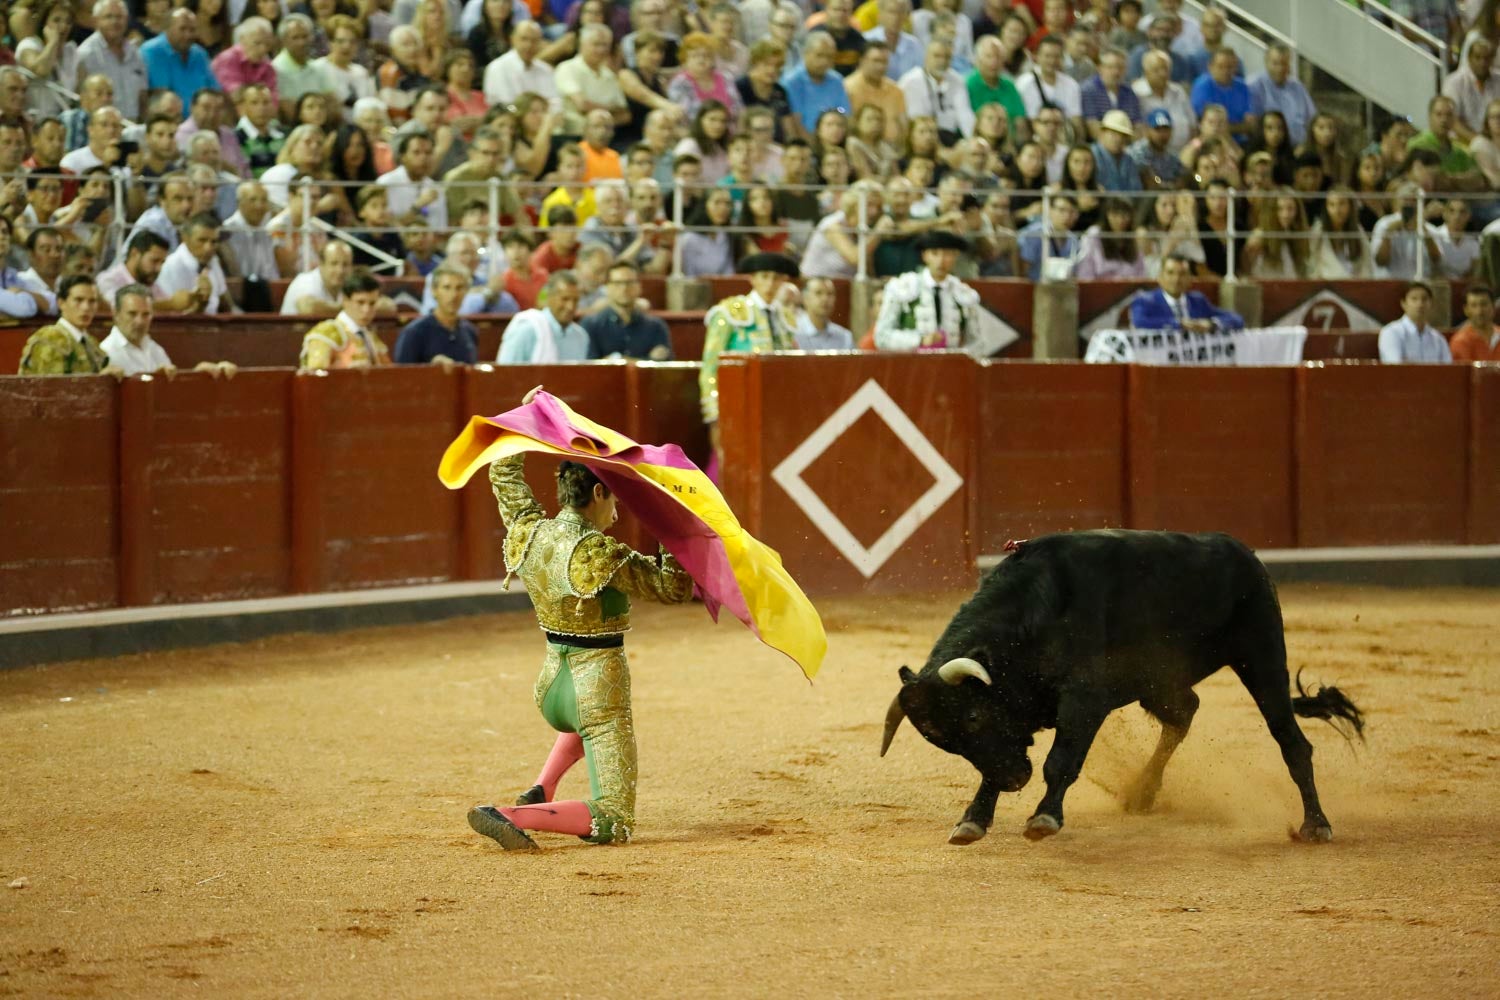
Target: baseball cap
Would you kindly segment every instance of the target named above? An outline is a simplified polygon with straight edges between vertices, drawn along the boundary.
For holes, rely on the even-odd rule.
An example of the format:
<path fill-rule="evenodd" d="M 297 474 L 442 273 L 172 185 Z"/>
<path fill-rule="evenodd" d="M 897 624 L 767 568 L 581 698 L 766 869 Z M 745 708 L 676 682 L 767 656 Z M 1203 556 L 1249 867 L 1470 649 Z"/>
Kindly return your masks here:
<path fill-rule="evenodd" d="M 1169 112 L 1161 107 L 1150 112 L 1146 117 L 1146 125 L 1151 128 L 1168 127 L 1172 126 L 1172 120 Z"/>

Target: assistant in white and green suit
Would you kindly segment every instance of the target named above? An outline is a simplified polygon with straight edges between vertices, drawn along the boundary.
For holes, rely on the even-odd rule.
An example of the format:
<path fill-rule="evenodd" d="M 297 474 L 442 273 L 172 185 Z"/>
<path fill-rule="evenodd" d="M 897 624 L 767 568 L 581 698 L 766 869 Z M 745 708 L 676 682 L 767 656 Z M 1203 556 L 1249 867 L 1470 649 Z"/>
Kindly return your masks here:
<path fill-rule="evenodd" d="M 929 232 L 919 239 L 918 246 L 924 265 L 923 269 L 898 275 L 886 284 L 875 330 L 875 345 L 880 350 L 895 351 L 961 349 L 979 335 L 979 294 L 951 273 L 960 253 L 969 247 L 961 236 L 947 232 Z"/>

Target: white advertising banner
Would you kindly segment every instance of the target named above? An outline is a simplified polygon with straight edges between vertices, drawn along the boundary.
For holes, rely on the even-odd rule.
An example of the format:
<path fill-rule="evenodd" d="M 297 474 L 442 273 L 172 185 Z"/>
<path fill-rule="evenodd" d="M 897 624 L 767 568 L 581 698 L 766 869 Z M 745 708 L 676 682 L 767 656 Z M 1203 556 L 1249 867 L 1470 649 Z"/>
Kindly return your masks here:
<path fill-rule="evenodd" d="M 1109 329 L 1096 331 L 1089 342 L 1084 360 L 1093 363 L 1132 363 L 1187 366 L 1275 366 L 1300 364 L 1307 333 L 1305 325 L 1194 333 L 1176 330 Z"/>

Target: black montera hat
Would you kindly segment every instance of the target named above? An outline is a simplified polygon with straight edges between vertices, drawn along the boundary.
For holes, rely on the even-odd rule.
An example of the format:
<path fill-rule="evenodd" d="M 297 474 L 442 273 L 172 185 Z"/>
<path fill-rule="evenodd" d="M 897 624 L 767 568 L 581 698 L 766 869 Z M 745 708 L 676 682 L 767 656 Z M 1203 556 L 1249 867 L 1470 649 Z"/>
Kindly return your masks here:
<path fill-rule="evenodd" d="M 794 279 L 800 277 L 799 265 L 786 255 L 775 253 L 759 252 L 748 256 L 740 261 L 738 268 L 740 273 L 747 274 L 770 271 L 779 273 Z"/>
<path fill-rule="evenodd" d="M 935 249 L 948 249 L 960 251 L 966 251 L 970 249 L 969 243 L 963 236 L 947 231 L 932 230 L 922 235 L 916 242 L 916 249 L 920 252 Z"/>

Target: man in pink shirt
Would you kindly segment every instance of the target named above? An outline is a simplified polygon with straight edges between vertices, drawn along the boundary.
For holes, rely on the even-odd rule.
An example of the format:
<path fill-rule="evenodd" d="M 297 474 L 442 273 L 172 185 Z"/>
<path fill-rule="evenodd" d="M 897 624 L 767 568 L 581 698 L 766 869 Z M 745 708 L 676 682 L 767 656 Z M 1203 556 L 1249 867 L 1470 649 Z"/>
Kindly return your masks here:
<path fill-rule="evenodd" d="M 275 33 L 269 21 L 260 17 L 250 17 L 240 24 L 234 32 L 235 44 L 226 49 L 213 59 L 211 67 L 225 94 L 233 96 L 241 87 L 253 83 L 263 83 L 270 89 L 273 101 L 279 101 L 276 72 L 269 58 L 275 41 Z"/>
<path fill-rule="evenodd" d="M 179 150 L 186 155 L 193 135 L 200 131 L 210 131 L 219 136 L 223 166 L 241 177 L 248 176 L 248 164 L 236 134 L 228 122 L 226 99 L 224 93 L 206 88 L 198 91 L 193 97 L 189 116 L 177 129 L 176 140 Z"/>

